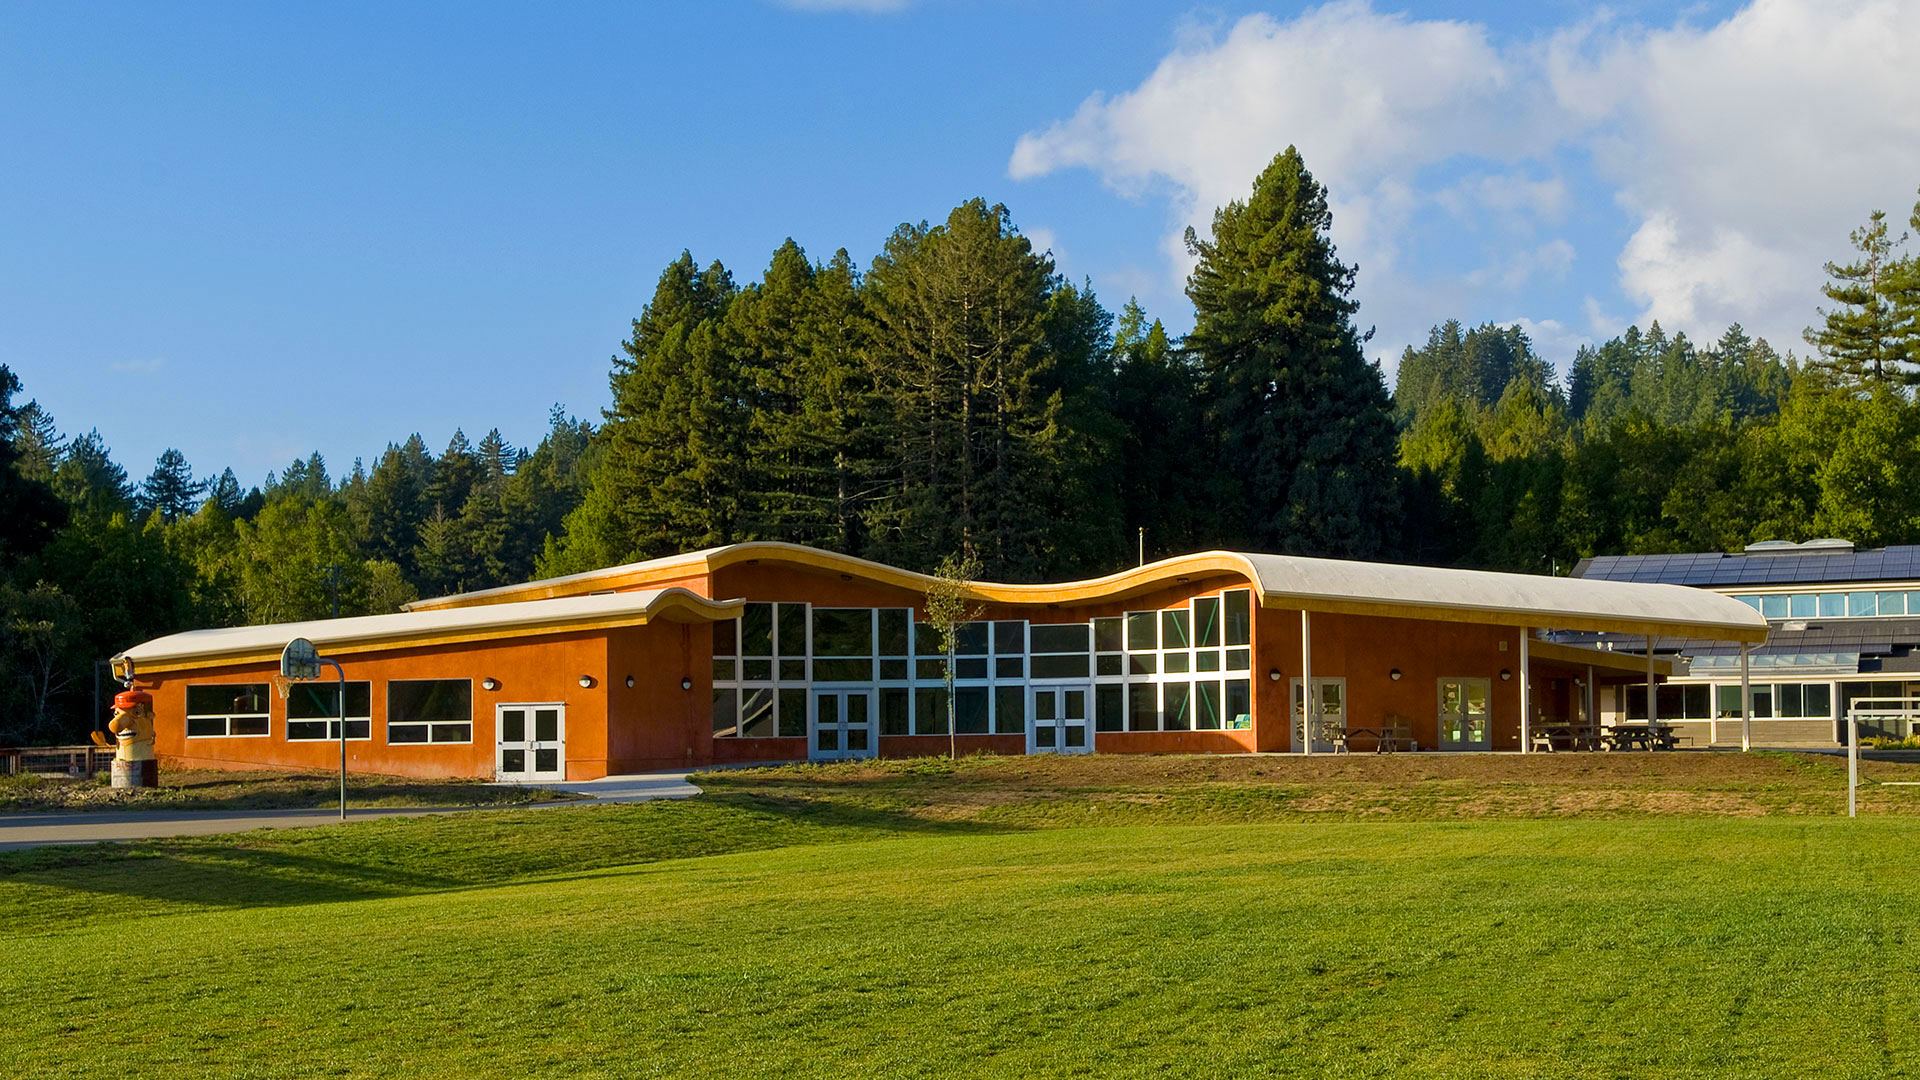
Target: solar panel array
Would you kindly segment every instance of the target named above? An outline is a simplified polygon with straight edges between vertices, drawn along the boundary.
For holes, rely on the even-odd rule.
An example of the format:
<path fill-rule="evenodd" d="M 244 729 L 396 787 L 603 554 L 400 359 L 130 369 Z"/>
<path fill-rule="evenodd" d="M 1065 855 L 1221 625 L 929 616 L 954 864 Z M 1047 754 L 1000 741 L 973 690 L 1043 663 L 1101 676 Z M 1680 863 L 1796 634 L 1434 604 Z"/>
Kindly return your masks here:
<path fill-rule="evenodd" d="M 1582 561 L 1573 571 L 1573 576 L 1600 580 L 1675 584 L 1704 587 L 1907 581 L 1920 579 L 1920 546 L 1896 546 L 1855 552 L 1750 555 L 1713 552 L 1633 556 L 1596 556 Z"/>

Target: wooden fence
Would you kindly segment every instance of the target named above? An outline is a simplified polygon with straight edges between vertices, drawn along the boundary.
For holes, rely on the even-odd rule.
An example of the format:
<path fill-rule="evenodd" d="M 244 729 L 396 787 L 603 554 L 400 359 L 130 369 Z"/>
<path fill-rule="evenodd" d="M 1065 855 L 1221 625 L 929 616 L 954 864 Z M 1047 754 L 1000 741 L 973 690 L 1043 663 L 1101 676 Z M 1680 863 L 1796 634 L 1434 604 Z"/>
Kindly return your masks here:
<path fill-rule="evenodd" d="M 114 749 L 90 745 L 0 748 L 0 775 L 16 775 L 24 773 L 90 778 L 97 773 L 108 771 L 115 753 Z"/>

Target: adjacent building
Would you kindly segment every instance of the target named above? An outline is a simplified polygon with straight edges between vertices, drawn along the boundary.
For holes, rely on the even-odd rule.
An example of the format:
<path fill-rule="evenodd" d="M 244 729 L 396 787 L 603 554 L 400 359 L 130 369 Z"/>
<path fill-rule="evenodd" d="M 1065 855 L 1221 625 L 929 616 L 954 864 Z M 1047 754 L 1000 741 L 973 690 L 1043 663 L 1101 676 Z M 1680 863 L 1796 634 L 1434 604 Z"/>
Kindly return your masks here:
<path fill-rule="evenodd" d="M 1920 545 L 1861 550 L 1847 540 L 1822 539 L 1799 543 L 1771 541 L 1750 545 L 1741 552 L 1593 557 L 1578 564 L 1572 575 L 1583 581 L 1674 584 L 1712 592 L 1745 604 L 1769 624 L 1768 639 L 1750 657 L 1754 745 L 1827 748 L 1845 744 L 1844 718 L 1854 716 L 1868 729 L 1902 738 L 1912 734 L 1920 698 Z M 1696 745 L 1740 745 L 1741 688 L 1739 646 L 1727 641 L 1664 635 L 1653 638 L 1653 652 L 1679 664 L 1677 676 L 1657 689 L 1652 705 L 1659 719 L 1677 724 Z M 1645 685 L 1612 687 L 1601 704 L 1603 714 L 1642 722 L 1649 715 Z M 1646 638 L 1616 634 L 1562 634 L 1555 637 L 1567 643 L 1645 653 Z"/>
<path fill-rule="evenodd" d="M 1048 584 L 964 583 L 972 617 L 956 629 L 950 658 L 924 604 L 932 577 L 796 544 L 745 543 L 496 589 L 420 601 L 398 614 L 182 633 L 142 644 L 115 658 L 116 673 L 154 695 L 162 758 L 206 767 L 327 766 L 338 760 L 342 695 L 350 768 L 392 774 L 547 780 L 731 762 L 797 761 L 984 751 L 999 753 L 1311 752 L 1337 749 L 1529 750 L 1533 729 L 1592 721 L 1598 708 L 1674 675 L 1674 661 L 1644 652 L 1644 643 L 1705 643 L 1724 651 L 1768 641 L 1769 619 L 1745 600 L 1675 584 L 1583 577 L 1563 578 L 1220 551 L 1169 559 L 1096 579 Z M 277 681 L 279 650 L 301 636 L 346 666 L 347 685 Z"/>

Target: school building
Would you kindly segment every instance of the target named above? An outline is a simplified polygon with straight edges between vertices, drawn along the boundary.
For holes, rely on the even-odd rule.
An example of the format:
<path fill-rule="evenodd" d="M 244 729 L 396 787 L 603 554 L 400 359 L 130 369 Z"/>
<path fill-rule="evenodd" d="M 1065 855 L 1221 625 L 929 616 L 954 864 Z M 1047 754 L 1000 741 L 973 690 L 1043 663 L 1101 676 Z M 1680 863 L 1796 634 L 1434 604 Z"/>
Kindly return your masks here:
<path fill-rule="evenodd" d="M 388 774 L 554 780 L 723 763 L 845 759 L 963 753 L 1225 753 L 1392 749 L 1528 751 L 1532 728 L 1587 721 L 1628 687 L 1672 680 L 1677 662 L 1620 642 L 1707 642 L 1739 652 L 1768 640 L 1769 620 L 1742 599 L 1673 584 L 1512 574 L 1221 551 L 1172 558 L 1096 579 L 1054 584 L 965 583 L 976 616 L 958 629 L 949 702 L 945 655 L 926 617 L 927 575 L 788 543 L 754 542 L 414 603 L 398 614 L 186 632 L 137 645 L 114 659 L 116 674 L 153 693 L 161 758 L 197 767 L 333 767 L 338 759 L 340 695 L 333 680 L 276 685 L 278 655 L 289 640 L 304 636 L 344 666 L 349 768 Z"/>
<path fill-rule="evenodd" d="M 1865 732 L 1908 738 L 1920 719 L 1920 545 L 1861 550 L 1845 539 L 1820 539 L 1799 543 L 1766 540 L 1736 552 L 1594 557 L 1578 564 L 1572 576 L 1589 581 L 1677 584 L 1718 593 L 1748 606 L 1769 624 L 1768 641 L 1750 652 L 1746 685 L 1753 701 L 1750 742 L 1760 746 L 1829 748 L 1845 745 L 1845 720 L 1859 720 Z M 1654 637 L 1653 653 L 1681 663 L 1679 676 L 1655 690 L 1652 715 L 1683 730 L 1696 746 L 1741 744 L 1741 650 L 1734 643 L 1669 634 Z M 1601 702 L 1601 714 L 1643 723 L 1650 714 L 1645 685 L 1613 687 Z M 1570 633 L 1555 636 L 1566 643 L 1646 653 L 1647 640 L 1624 634 Z"/>

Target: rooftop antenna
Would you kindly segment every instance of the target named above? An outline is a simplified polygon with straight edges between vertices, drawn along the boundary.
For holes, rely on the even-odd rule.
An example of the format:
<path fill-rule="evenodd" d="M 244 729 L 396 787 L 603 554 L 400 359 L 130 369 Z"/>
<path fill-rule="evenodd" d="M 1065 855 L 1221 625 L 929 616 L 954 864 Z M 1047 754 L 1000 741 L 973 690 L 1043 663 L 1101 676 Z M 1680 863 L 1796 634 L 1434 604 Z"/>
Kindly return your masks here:
<path fill-rule="evenodd" d="M 1138 559 L 1140 567 L 1145 565 L 1144 541 L 1145 530 L 1144 527 L 1138 527 Z"/>

